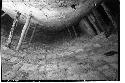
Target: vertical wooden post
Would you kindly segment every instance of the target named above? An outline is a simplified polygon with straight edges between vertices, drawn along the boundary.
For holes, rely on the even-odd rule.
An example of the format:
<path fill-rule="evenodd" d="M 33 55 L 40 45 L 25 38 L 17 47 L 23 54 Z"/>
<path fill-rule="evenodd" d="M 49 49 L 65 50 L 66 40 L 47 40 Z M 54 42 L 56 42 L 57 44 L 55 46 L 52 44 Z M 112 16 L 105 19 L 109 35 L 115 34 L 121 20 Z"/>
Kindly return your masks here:
<path fill-rule="evenodd" d="M 77 34 L 74 26 L 72 26 L 72 28 L 76 38 L 77 38 Z"/>
<path fill-rule="evenodd" d="M 16 50 L 19 50 L 20 47 L 23 39 L 26 32 L 26 30 L 29 26 L 29 25 L 31 18 L 31 14 L 27 17 L 26 22 L 22 30 L 21 36 L 19 40 L 18 44 L 16 48 Z"/>
<path fill-rule="evenodd" d="M 97 10 L 95 9 L 93 10 L 92 11 L 92 12 L 96 20 L 98 25 L 99 25 L 99 27 L 102 32 L 105 31 L 103 26 L 102 25 L 100 21 L 101 21 L 100 16 Z"/>
<path fill-rule="evenodd" d="M 30 23 L 29 23 L 26 30 L 24 34 L 23 40 L 25 40 L 30 26 Z"/>
<path fill-rule="evenodd" d="M 35 26 L 33 31 L 32 34 L 31 39 L 30 37 L 30 42 L 29 42 L 30 44 L 32 40 L 36 30 L 37 26 L 37 23 L 36 26 Z"/>
<path fill-rule="evenodd" d="M 17 14 L 13 22 L 13 24 L 10 32 L 9 37 L 7 41 L 7 46 L 10 47 L 13 35 L 14 29 L 16 26 L 19 18 L 21 14 L 18 12 L 17 13 Z"/>
<path fill-rule="evenodd" d="M 67 28 L 68 34 L 69 32 L 70 37 L 72 37 L 71 33 L 69 29 L 70 28 Z"/>
<path fill-rule="evenodd" d="M 86 30 L 88 34 L 92 35 L 96 35 L 91 26 L 86 19 L 88 17 L 86 17 L 82 20 L 85 25 L 87 29 L 84 30 Z"/>
<path fill-rule="evenodd" d="M 101 33 L 100 32 L 98 29 L 98 28 L 95 23 L 93 19 L 91 13 L 88 17 L 89 20 L 92 24 L 96 30 L 97 34 Z"/>

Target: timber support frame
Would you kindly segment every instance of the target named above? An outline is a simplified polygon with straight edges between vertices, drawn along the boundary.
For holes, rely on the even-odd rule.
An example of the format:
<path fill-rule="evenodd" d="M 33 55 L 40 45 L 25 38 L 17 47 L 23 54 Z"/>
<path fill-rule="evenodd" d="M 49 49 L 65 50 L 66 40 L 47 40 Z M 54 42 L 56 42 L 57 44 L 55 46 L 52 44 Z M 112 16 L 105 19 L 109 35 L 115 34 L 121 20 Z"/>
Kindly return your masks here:
<path fill-rule="evenodd" d="M 29 27 L 30 23 L 30 22 L 32 15 L 33 14 L 29 14 L 27 17 L 26 22 L 24 25 L 23 29 L 22 30 L 21 37 L 20 38 L 17 46 L 16 49 L 18 51 L 20 47 L 23 40 L 24 39 L 26 38 L 24 38 L 26 34 L 28 29 L 29 29 L 30 25 Z"/>
<path fill-rule="evenodd" d="M 6 46 L 10 48 L 12 42 L 13 34 L 15 27 L 16 27 L 21 14 L 22 13 L 17 12 L 17 14 L 13 22 L 13 24 L 8 38 Z"/>

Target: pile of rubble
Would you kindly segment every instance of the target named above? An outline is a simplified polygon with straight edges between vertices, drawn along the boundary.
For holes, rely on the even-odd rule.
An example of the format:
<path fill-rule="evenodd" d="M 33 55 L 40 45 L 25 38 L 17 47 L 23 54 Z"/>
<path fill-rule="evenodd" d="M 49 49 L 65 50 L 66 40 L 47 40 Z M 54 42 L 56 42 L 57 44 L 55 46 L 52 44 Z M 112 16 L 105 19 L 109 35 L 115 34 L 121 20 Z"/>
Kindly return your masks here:
<path fill-rule="evenodd" d="M 65 46 L 59 46 L 56 48 L 49 50 L 48 50 L 41 48 L 38 49 L 33 51 L 33 48 L 28 49 L 24 52 L 25 51 L 21 51 L 17 52 L 8 48 L 3 45 L 1 45 L 1 54 L 2 74 L 2 80 L 49 80 L 118 80 L 118 41 L 116 38 L 116 36 L 113 36 L 108 39 L 106 39 L 104 35 L 101 34 L 86 42 L 82 42 L 82 41 L 78 43 L 79 42 L 71 41 L 75 44 L 71 44 L 71 42 L 70 41 L 70 45 L 65 43 L 65 45 L 63 44 Z"/>

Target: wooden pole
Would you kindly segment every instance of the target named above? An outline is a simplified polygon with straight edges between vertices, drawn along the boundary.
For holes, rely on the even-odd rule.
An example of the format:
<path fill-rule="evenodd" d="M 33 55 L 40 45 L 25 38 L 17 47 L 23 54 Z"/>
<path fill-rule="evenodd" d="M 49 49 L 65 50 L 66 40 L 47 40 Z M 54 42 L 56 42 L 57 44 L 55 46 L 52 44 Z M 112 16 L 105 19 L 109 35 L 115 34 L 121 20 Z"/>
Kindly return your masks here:
<path fill-rule="evenodd" d="M 71 33 L 69 29 L 70 28 L 67 28 L 68 34 L 69 32 L 70 37 L 72 37 Z"/>
<path fill-rule="evenodd" d="M 30 25 L 30 23 L 29 23 L 25 32 L 23 39 L 25 41 L 27 35 Z"/>
<path fill-rule="evenodd" d="M 20 14 L 18 11 L 15 19 L 14 19 L 12 27 L 10 32 L 9 37 L 7 41 L 7 47 L 10 47 L 13 35 L 14 29 L 16 26 L 19 18 L 21 14 Z"/>
<path fill-rule="evenodd" d="M 1 16 L 1 18 L 5 16 L 6 14 L 7 13 L 3 13 Z"/>
<path fill-rule="evenodd" d="M 98 25 L 99 25 L 99 28 L 102 32 L 105 31 L 103 26 L 102 25 L 100 21 L 101 21 L 100 16 L 97 10 L 95 9 L 93 10 L 92 11 L 92 12 L 96 20 Z"/>
<path fill-rule="evenodd" d="M 92 15 L 90 14 L 88 17 L 89 20 L 92 24 L 96 30 L 97 34 L 101 33 L 100 32 L 98 29 L 98 28 L 95 23 Z"/>
<path fill-rule="evenodd" d="M 86 30 L 88 34 L 92 35 L 96 35 L 91 26 L 86 19 L 85 17 L 83 20 L 82 20 L 85 25 L 87 28 L 87 30 Z"/>
<path fill-rule="evenodd" d="M 27 17 L 26 22 L 22 30 L 21 36 L 19 40 L 18 44 L 16 48 L 16 50 L 19 50 L 20 47 L 23 39 L 26 32 L 26 30 L 29 26 L 29 25 L 31 18 L 31 14 Z"/>
<path fill-rule="evenodd" d="M 77 38 L 77 34 L 74 26 L 72 26 L 72 28 L 76 38 Z"/>
<path fill-rule="evenodd" d="M 30 37 L 30 42 L 29 42 L 30 44 L 34 36 L 37 26 L 37 23 L 36 26 L 34 28 L 31 38 Z"/>

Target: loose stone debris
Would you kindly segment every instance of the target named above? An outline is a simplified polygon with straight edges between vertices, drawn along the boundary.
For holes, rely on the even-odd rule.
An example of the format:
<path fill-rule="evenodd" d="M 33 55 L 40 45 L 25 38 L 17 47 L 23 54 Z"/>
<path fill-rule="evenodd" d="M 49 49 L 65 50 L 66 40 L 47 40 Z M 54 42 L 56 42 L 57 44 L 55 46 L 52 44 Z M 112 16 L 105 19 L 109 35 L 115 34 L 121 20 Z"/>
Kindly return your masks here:
<path fill-rule="evenodd" d="M 41 48 L 38 48 L 38 50 L 33 50 L 32 52 L 31 48 L 28 53 L 28 49 L 24 49 L 27 51 L 17 52 L 9 49 L 3 45 L 1 45 L 1 52 L 2 76 L 2 80 L 48 80 L 118 80 L 118 52 L 118 47 L 116 37 L 118 36 L 111 35 L 112 37 L 111 36 L 108 41 L 105 37 L 104 35 L 103 37 L 103 33 L 96 36 L 90 40 L 85 40 L 88 42 L 81 43 L 75 40 L 71 40 L 73 41 L 69 43 L 72 45 L 67 44 L 67 42 L 66 41 L 65 45 L 59 45 L 52 50 L 52 49 L 46 52 L 45 49 Z M 112 56 L 106 56 L 105 53 L 109 52 L 113 52 L 115 50 L 117 53 Z M 78 43 L 76 44 L 72 44 L 72 42 L 74 43 Z M 114 41 L 112 41 L 113 39 L 114 36 Z M 111 41 L 110 39 L 111 37 L 112 39 Z M 60 49 L 57 48 L 60 47 Z M 70 46 L 65 46 L 68 45 Z"/>

